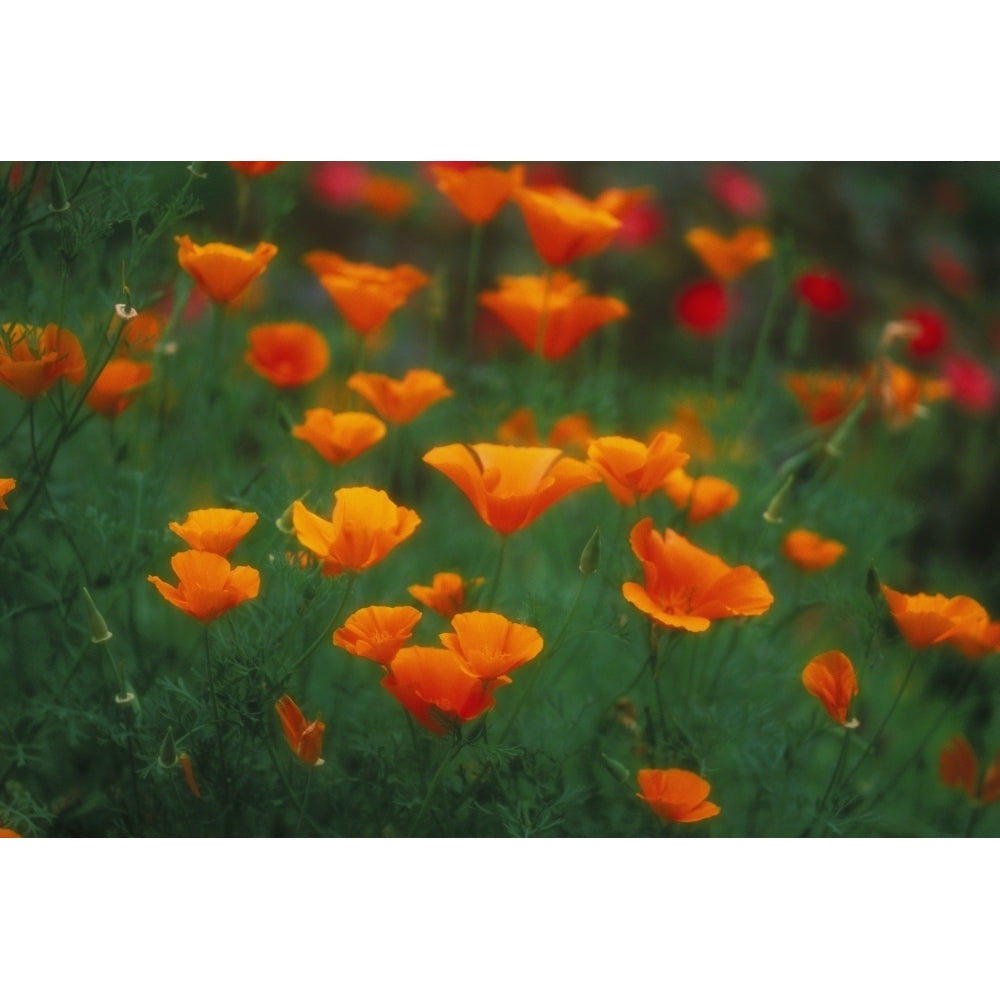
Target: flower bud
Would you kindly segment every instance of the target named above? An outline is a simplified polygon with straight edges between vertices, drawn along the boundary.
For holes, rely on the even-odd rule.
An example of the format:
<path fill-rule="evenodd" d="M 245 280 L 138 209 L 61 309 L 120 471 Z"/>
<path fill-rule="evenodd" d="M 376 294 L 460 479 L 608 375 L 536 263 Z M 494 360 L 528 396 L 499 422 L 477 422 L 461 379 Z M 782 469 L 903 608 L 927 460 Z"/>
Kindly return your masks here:
<path fill-rule="evenodd" d="M 781 509 L 788 494 L 795 480 L 795 475 L 791 474 L 786 479 L 769 504 L 763 515 L 764 519 L 769 523 L 774 524 L 782 523 Z"/>
<path fill-rule="evenodd" d="M 70 208 L 70 204 L 64 182 L 57 164 L 56 163 L 53 167 L 50 183 L 50 191 L 52 200 L 49 206 L 50 210 L 55 213 L 61 213 L 66 211 Z"/>
<path fill-rule="evenodd" d="M 161 767 L 166 768 L 171 768 L 177 765 L 178 760 L 172 727 L 168 727 L 166 734 L 161 744 L 158 756 L 158 762 Z"/>
<path fill-rule="evenodd" d="M 871 599 L 877 603 L 882 596 L 881 581 L 877 570 L 873 562 L 867 570 L 865 581 L 865 589 Z"/>
<path fill-rule="evenodd" d="M 624 784 L 631 784 L 631 775 L 628 769 L 618 761 L 609 757 L 602 753 L 601 755 L 604 765 L 612 777 Z"/>
<path fill-rule="evenodd" d="M 582 552 L 579 563 L 579 571 L 585 575 L 590 575 L 596 571 L 598 567 L 600 559 L 600 530 L 598 526 L 591 535 Z"/>
<path fill-rule="evenodd" d="M 91 642 L 96 643 L 107 642 L 112 636 L 103 617 L 97 608 L 88 590 L 84 587 L 83 592 L 91 635 Z"/>

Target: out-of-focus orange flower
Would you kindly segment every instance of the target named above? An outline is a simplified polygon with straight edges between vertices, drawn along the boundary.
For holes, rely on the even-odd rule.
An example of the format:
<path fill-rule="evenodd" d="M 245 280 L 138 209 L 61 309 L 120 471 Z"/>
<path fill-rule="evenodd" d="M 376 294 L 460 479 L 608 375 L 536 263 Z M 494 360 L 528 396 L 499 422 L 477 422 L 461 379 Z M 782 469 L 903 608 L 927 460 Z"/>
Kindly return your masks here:
<path fill-rule="evenodd" d="M 963 735 L 957 734 L 950 738 L 941 751 L 939 761 L 939 774 L 941 782 L 947 787 L 958 788 L 962 790 L 971 798 L 983 806 L 1000 799 L 1000 751 L 994 758 L 983 777 L 982 784 L 977 797 L 978 762 L 974 750 Z"/>
<path fill-rule="evenodd" d="M 578 257 L 595 254 L 606 248 L 621 227 L 621 221 L 607 210 L 563 187 L 549 187 L 543 188 L 521 187 L 513 195 L 521 210 L 536 250 L 545 262 L 552 267 L 564 267 Z"/>
<path fill-rule="evenodd" d="M 305 410 L 305 422 L 292 428 L 292 435 L 307 442 L 327 461 L 333 464 L 342 464 L 356 457 L 382 439 L 386 433 L 386 425 L 374 415 L 363 412 L 351 412 L 335 413 L 323 407 Z"/>
<path fill-rule="evenodd" d="M 587 447 L 596 434 L 589 419 L 584 413 L 567 415 L 558 419 L 553 425 L 546 442 L 549 446 L 565 450 L 573 449 L 584 455 Z M 533 413 L 529 408 L 525 407 L 515 411 L 498 428 L 497 439 L 500 444 L 539 446 L 541 442 Z"/>
<path fill-rule="evenodd" d="M 179 752 L 177 759 L 183 771 L 186 782 L 193 796 L 200 799 L 201 795 L 200 789 L 195 778 L 191 758 L 186 752 Z"/>
<path fill-rule="evenodd" d="M 164 322 L 160 315 L 153 311 L 143 310 L 125 323 L 119 344 L 118 353 L 122 355 L 134 352 L 148 352 L 154 350 L 163 330 Z"/>
<path fill-rule="evenodd" d="M 455 632 L 440 634 L 442 645 L 460 657 L 467 672 L 483 680 L 494 680 L 504 676 L 535 658 L 543 648 L 543 638 L 535 628 L 514 622 L 497 613 L 474 611 L 454 615 L 450 623 Z"/>
<path fill-rule="evenodd" d="M 184 540 L 192 549 L 214 553 L 226 558 L 258 521 L 258 515 L 254 512 L 247 512 L 230 508 L 205 508 L 191 511 L 183 523 L 170 522 L 168 528 Z"/>
<path fill-rule="evenodd" d="M 718 280 L 725 282 L 734 281 L 756 264 L 772 256 L 772 240 L 768 231 L 758 227 L 744 227 L 728 240 L 707 227 L 698 227 L 685 234 L 687 243 Z"/>
<path fill-rule="evenodd" d="M 174 555 L 171 560 L 171 566 L 179 581 L 176 587 L 153 575 L 147 577 L 165 599 L 185 613 L 204 623 L 208 622 L 220 616 L 243 601 L 256 598 L 259 592 L 260 578 L 258 570 L 249 566 L 232 567 L 224 557 L 211 552 L 188 550 Z"/>
<path fill-rule="evenodd" d="M 546 360 L 556 360 L 568 354 L 586 336 L 600 326 L 628 315 L 628 307 L 617 298 L 586 295 L 586 285 L 564 272 L 557 272 L 548 277 L 523 276 L 519 277 L 503 276 L 499 279 L 500 291 L 485 291 L 478 296 L 479 302 L 497 316 L 531 352 L 539 351 Z"/>
<path fill-rule="evenodd" d="M 303 257 L 304 263 L 315 273 L 350 327 L 362 335 L 370 334 L 381 327 L 392 313 L 403 305 L 411 294 L 428 283 L 429 278 L 418 269 L 405 264 L 388 269 L 365 263 L 351 263 L 333 252 L 313 251 Z"/>
<path fill-rule="evenodd" d="M 737 487 L 723 479 L 709 475 L 692 477 L 681 467 L 668 475 L 663 485 L 663 491 L 678 508 L 685 509 L 688 522 L 693 525 L 715 517 L 734 506 L 739 500 L 739 491 Z"/>
<path fill-rule="evenodd" d="M 408 592 L 421 603 L 449 619 L 461 611 L 464 605 L 466 596 L 466 588 L 477 586 L 483 582 L 483 577 L 465 581 L 458 573 L 448 572 L 435 573 L 431 585 L 413 585 L 408 588 Z"/>
<path fill-rule="evenodd" d="M 655 190 L 650 187 L 628 189 L 614 188 L 607 189 L 599 194 L 593 201 L 593 205 L 597 208 L 606 211 L 620 221 L 624 219 L 632 209 L 641 204 L 650 200 L 655 194 Z"/>
<path fill-rule="evenodd" d="M 977 658 L 1000 648 L 1000 623 L 991 622 L 987 610 L 972 598 L 962 595 L 949 598 L 941 594 L 931 595 L 921 593 L 909 595 L 893 590 L 883 583 L 882 590 L 895 623 L 906 642 L 917 650 L 946 642 L 958 649 L 966 656 Z"/>
<path fill-rule="evenodd" d="M 370 210 L 377 215 L 387 219 L 392 219 L 401 216 L 411 208 L 416 198 L 416 191 L 413 184 L 404 180 L 386 175 L 369 174 L 363 178 L 361 185 L 361 202 Z"/>
<path fill-rule="evenodd" d="M 233 301 L 249 286 L 252 281 L 263 273 L 279 250 L 275 245 L 261 241 L 251 253 L 233 245 L 215 242 L 202 245 L 194 244 L 188 235 L 174 237 L 179 247 L 178 260 L 180 265 L 212 300 L 218 303 L 228 303 Z"/>
<path fill-rule="evenodd" d="M 685 449 L 693 457 L 707 461 L 716 459 L 716 449 L 714 439 L 700 416 L 696 407 L 690 403 L 677 403 L 673 409 L 673 419 L 660 429 L 680 435 Z"/>
<path fill-rule="evenodd" d="M 5 324 L 0 327 L 0 383 L 24 399 L 34 399 L 46 392 L 60 377 L 75 385 L 79 384 L 86 372 L 86 362 L 81 345 L 75 335 L 52 324 L 41 327 L 26 326 L 21 324 Z"/>
<path fill-rule="evenodd" d="M 729 567 L 722 559 L 695 546 L 682 536 L 668 528 L 662 536 L 653 528 L 652 518 L 645 518 L 631 530 L 630 539 L 632 550 L 642 563 L 646 583 L 626 582 L 621 589 L 625 599 L 662 626 L 694 632 L 706 631 L 714 620 L 732 617 L 761 615 L 769 609 L 774 599 L 767 585 L 757 572 L 748 566 Z"/>
<path fill-rule="evenodd" d="M 294 501 L 292 517 L 295 533 L 299 542 L 323 561 L 323 575 L 337 575 L 346 570 L 359 572 L 382 560 L 392 550 L 412 535 L 421 522 L 420 517 L 412 510 L 396 505 L 385 492 L 365 486 L 341 488 L 335 492 L 335 502 L 331 518 L 327 520 L 307 510 L 301 501 Z"/>
<path fill-rule="evenodd" d="M 317 767 L 325 762 L 321 759 L 323 734 L 326 727 L 318 718 L 311 723 L 307 721 L 300 708 L 290 696 L 285 693 L 275 705 L 286 740 L 296 757 L 305 764 Z"/>
<path fill-rule="evenodd" d="M 518 165 L 506 171 L 490 167 L 477 166 L 462 170 L 432 163 L 430 169 L 437 187 L 454 205 L 467 221 L 475 225 L 485 223 L 494 217 L 509 199 L 516 188 L 524 183 L 524 168 Z"/>
<path fill-rule="evenodd" d="M 720 807 L 707 800 L 711 790 L 709 782 L 695 773 L 677 768 L 663 769 L 640 769 L 637 776 L 641 791 L 637 797 L 645 801 L 656 814 L 666 821 L 689 823 L 713 817 L 720 813 Z"/>
<path fill-rule="evenodd" d="M 882 358 L 877 367 L 878 377 L 873 383 L 883 413 L 892 428 L 907 426 L 917 417 L 926 414 L 925 402 L 931 402 L 950 396 L 950 389 L 946 380 L 925 377 Z"/>
<path fill-rule="evenodd" d="M 86 405 L 96 413 L 112 419 L 118 416 L 133 403 L 139 390 L 149 382 L 153 373 L 152 365 L 147 362 L 139 362 L 120 357 L 109 360 L 93 384 L 85 399 Z"/>
<path fill-rule="evenodd" d="M 661 431 L 656 434 L 648 445 L 633 439 L 617 436 L 597 437 L 589 443 L 587 454 L 589 463 L 600 475 L 611 493 L 622 505 L 633 505 L 638 497 L 648 497 L 652 492 L 663 487 L 667 476 L 687 462 L 690 455 L 680 450 L 681 441 L 680 436 Z"/>
<path fill-rule="evenodd" d="M 249 331 L 248 340 L 250 349 L 245 356 L 246 362 L 258 373 L 278 388 L 289 388 L 303 385 L 313 381 L 325 372 L 329 366 L 330 352 L 327 341 L 316 328 L 308 324 L 297 322 L 281 322 L 257 325 Z"/>
<path fill-rule="evenodd" d="M 485 681 L 468 673 L 461 658 L 451 650 L 432 647 L 409 646 L 401 649 L 391 663 L 389 673 L 382 681 L 382 686 L 388 691 L 430 731 L 441 733 L 477 716 L 496 705 L 491 691 L 510 682 L 508 677 Z"/>
<path fill-rule="evenodd" d="M 808 420 L 813 425 L 820 426 L 841 418 L 865 395 L 866 378 L 844 374 L 816 372 L 812 373 L 790 373 L 785 376 L 785 383 L 805 412 Z"/>
<path fill-rule="evenodd" d="M 0 828 L 0 839 L 7 838 L 16 838 L 21 839 L 21 835 L 12 829 L 8 828 Z"/>
<path fill-rule="evenodd" d="M 357 372 L 347 380 L 347 386 L 365 399 L 382 418 L 394 424 L 402 424 L 414 419 L 436 402 L 454 395 L 440 374 L 426 369 L 415 369 L 407 372 L 401 380 L 380 374 Z"/>
<path fill-rule="evenodd" d="M 781 550 L 784 556 L 803 572 L 814 572 L 827 568 L 837 562 L 846 551 L 846 547 L 836 540 L 824 538 L 814 532 L 804 529 L 798 529 L 788 532 L 783 541 Z"/>
<path fill-rule="evenodd" d="M 16 479 L 7 477 L 8 478 L 0 478 L 0 510 L 8 510 L 4 497 L 16 487 Z"/>
<path fill-rule="evenodd" d="M 255 177 L 264 175 L 272 172 L 282 165 L 284 161 L 227 161 L 229 166 L 234 170 L 243 175 L 249 177 Z"/>
<path fill-rule="evenodd" d="M 829 716 L 837 723 L 848 728 L 855 728 L 859 724 L 857 719 L 848 720 L 848 712 L 852 698 L 858 694 L 858 687 L 856 675 L 852 662 L 845 654 L 838 650 L 830 650 L 811 659 L 802 672 L 802 682 L 808 693 L 819 699 Z"/>
<path fill-rule="evenodd" d="M 358 657 L 369 659 L 387 668 L 396 655 L 409 639 L 422 614 L 419 610 L 408 606 L 383 606 L 373 605 L 362 608 L 350 615 L 343 626 L 335 631 L 332 638 L 333 644 Z"/>
<path fill-rule="evenodd" d="M 487 444 L 464 445 L 454 444 L 433 448 L 423 456 L 423 460 L 452 480 L 467 497 L 485 523 L 505 535 L 526 526 L 557 501 L 571 492 L 599 480 L 599 474 L 585 463 L 562 455 L 558 449 Z"/>

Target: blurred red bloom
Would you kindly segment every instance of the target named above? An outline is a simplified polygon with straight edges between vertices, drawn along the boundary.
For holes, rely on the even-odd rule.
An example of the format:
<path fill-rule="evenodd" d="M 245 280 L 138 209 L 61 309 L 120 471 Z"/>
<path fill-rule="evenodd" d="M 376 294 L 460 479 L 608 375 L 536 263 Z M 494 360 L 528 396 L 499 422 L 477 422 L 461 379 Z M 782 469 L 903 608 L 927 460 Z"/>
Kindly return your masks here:
<path fill-rule="evenodd" d="M 995 756 L 983 777 L 981 787 L 977 799 L 977 785 L 978 763 L 974 750 L 963 735 L 957 734 L 950 738 L 941 751 L 939 759 L 939 778 L 946 787 L 959 788 L 980 805 L 986 805 L 1000 799 L 1000 752 Z"/>
<path fill-rule="evenodd" d="M 983 414 L 991 411 L 996 407 L 998 396 L 998 382 L 992 371 L 980 362 L 969 356 L 954 354 L 944 362 L 944 373 L 956 405 L 971 413 Z"/>
<path fill-rule="evenodd" d="M 667 216 L 663 209 L 654 201 L 643 201 L 632 206 L 619 217 L 622 225 L 616 236 L 616 243 L 629 249 L 638 249 L 646 246 L 658 239 L 667 228 Z"/>
<path fill-rule="evenodd" d="M 929 256 L 929 265 L 937 280 L 949 291 L 961 297 L 965 297 L 971 295 L 975 289 L 976 282 L 974 274 L 957 256 L 945 247 L 938 246 L 931 250 Z"/>
<path fill-rule="evenodd" d="M 228 161 L 228 165 L 237 172 L 248 177 L 255 177 L 267 174 L 272 172 L 282 165 L 283 161 Z"/>
<path fill-rule="evenodd" d="M 699 337 L 712 337 L 720 331 L 728 319 L 728 309 L 726 293 L 722 283 L 709 279 L 694 282 L 683 288 L 674 303 L 674 312 L 680 324 Z"/>
<path fill-rule="evenodd" d="M 799 298 L 817 312 L 825 314 L 832 314 L 842 311 L 847 304 L 848 296 L 846 287 L 840 278 L 829 270 L 813 269 L 801 274 L 794 285 Z"/>
<path fill-rule="evenodd" d="M 336 207 L 349 207 L 360 202 L 367 172 L 363 164 L 355 162 L 324 162 L 316 164 L 310 175 L 310 186 L 319 200 L 328 205 Z"/>
<path fill-rule="evenodd" d="M 741 216 L 758 216 L 766 210 L 767 204 L 766 194 L 762 186 L 747 173 L 733 166 L 717 165 L 709 169 L 707 179 L 708 188 L 713 196 L 728 209 Z"/>
<path fill-rule="evenodd" d="M 950 339 L 950 328 L 947 318 L 936 310 L 925 306 L 920 306 L 903 313 L 902 319 L 916 324 L 919 328 L 919 334 L 908 341 L 908 351 L 912 357 L 926 357 L 939 353 L 947 344 Z"/>

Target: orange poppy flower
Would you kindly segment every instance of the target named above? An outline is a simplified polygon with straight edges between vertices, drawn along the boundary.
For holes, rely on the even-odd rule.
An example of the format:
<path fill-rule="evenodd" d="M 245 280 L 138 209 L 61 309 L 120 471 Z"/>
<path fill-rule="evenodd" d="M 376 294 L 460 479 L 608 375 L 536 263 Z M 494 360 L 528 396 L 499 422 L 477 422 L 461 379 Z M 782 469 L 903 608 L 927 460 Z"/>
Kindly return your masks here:
<path fill-rule="evenodd" d="M 678 508 L 686 509 L 688 522 L 693 525 L 712 518 L 728 510 L 738 502 L 740 494 L 738 488 L 724 479 L 712 476 L 691 477 L 683 468 L 678 468 L 669 474 L 663 484 L 663 491 Z"/>
<path fill-rule="evenodd" d="M 422 457 L 424 461 L 451 479 L 466 496 L 485 523 L 499 532 L 507 534 L 525 527 L 558 500 L 577 489 L 599 480 L 599 474 L 583 462 L 563 456 L 559 449 L 488 444 L 465 445 L 454 444 L 433 448 Z"/>
<path fill-rule="evenodd" d="M 257 522 L 259 516 L 253 512 L 246 512 L 229 508 L 205 508 L 189 512 L 184 523 L 170 522 L 168 528 L 184 540 L 192 549 L 214 553 L 226 558 Z"/>
<path fill-rule="evenodd" d="M 512 195 L 520 207 L 536 250 L 545 262 L 552 267 L 562 267 L 579 257 L 595 254 L 607 247 L 623 223 L 604 208 L 565 188 L 556 186 L 543 188 L 521 187 Z"/>
<path fill-rule="evenodd" d="M 816 373 L 791 373 L 785 376 L 785 383 L 805 412 L 808 420 L 813 425 L 820 426 L 843 417 L 865 393 L 865 380 L 856 376 L 820 372 Z"/>
<path fill-rule="evenodd" d="M 382 680 L 382 686 L 388 691 L 430 731 L 441 733 L 477 716 L 496 705 L 491 691 L 510 682 L 508 677 L 485 681 L 469 674 L 464 668 L 464 661 L 451 650 L 432 647 L 411 646 L 402 648 L 391 662 L 389 672 Z"/>
<path fill-rule="evenodd" d="M 656 191 L 650 187 L 628 189 L 610 188 L 600 193 L 593 201 L 594 206 L 607 212 L 621 221 L 634 209 L 654 197 Z"/>
<path fill-rule="evenodd" d="M 904 367 L 882 359 L 879 365 L 879 376 L 873 384 L 884 415 L 891 426 L 897 428 L 909 425 L 914 419 L 927 413 L 924 403 L 939 400 L 950 395 L 948 384 L 944 379 L 928 379 Z"/>
<path fill-rule="evenodd" d="M 478 586 L 483 582 L 483 578 L 466 581 L 458 574 L 450 572 L 435 573 L 431 585 L 413 585 L 408 588 L 408 592 L 421 603 L 449 619 L 461 611 L 465 602 L 467 586 Z"/>
<path fill-rule="evenodd" d="M 1000 799 L 1000 752 L 996 755 L 983 777 L 981 788 L 977 797 L 978 762 L 974 751 L 963 735 L 954 735 L 942 749 L 939 760 L 939 774 L 941 782 L 947 787 L 959 788 L 982 806 Z"/>
<path fill-rule="evenodd" d="M 46 392 L 59 378 L 65 378 L 73 385 L 78 385 L 86 373 L 86 361 L 79 341 L 72 333 L 51 323 L 43 327 L 25 326 L 21 324 L 4 324 L 0 329 L 0 382 L 24 399 L 34 399 Z"/>
<path fill-rule="evenodd" d="M 365 263 L 351 263 L 333 252 L 313 251 L 303 257 L 304 263 L 316 274 L 324 288 L 334 301 L 348 325 L 361 335 L 369 334 L 382 326 L 393 312 L 402 306 L 413 292 L 427 284 L 429 279 L 422 271 L 408 265 L 399 265 L 389 270 Z"/>
<path fill-rule="evenodd" d="M 426 369 L 415 369 L 407 372 L 401 381 L 385 375 L 357 372 L 347 380 L 347 386 L 368 401 L 380 416 L 394 424 L 403 424 L 415 418 L 435 402 L 453 395 L 441 375 Z"/>
<path fill-rule="evenodd" d="M 8 510 L 4 497 L 16 487 L 16 479 L 7 477 L 9 478 L 0 478 L 0 510 Z"/>
<path fill-rule="evenodd" d="M 362 181 L 360 195 L 362 203 L 375 214 L 387 219 L 396 218 L 410 209 L 416 199 L 416 192 L 413 184 L 398 178 L 385 175 L 366 175 Z"/>
<path fill-rule="evenodd" d="M 22 839 L 20 834 L 9 828 L 0 828 L 0 839 L 5 838 L 15 838 Z"/>
<path fill-rule="evenodd" d="M 680 434 L 685 448 L 692 456 L 708 461 L 716 459 L 716 447 L 712 436 L 695 407 L 689 403 L 677 403 L 673 409 L 673 420 L 660 429 Z"/>
<path fill-rule="evenodd" d="M 139 390 L 149 382 L 152 377 L 153 369 L 150 363 L 133 361 L 127 358 L 114 358 L 109 360 L 93 384 L 85 399 L 86 405 L 98 414 L 112 419 L 118 416 L 133 403 Z"/>
<path fill-rule="evenodd" d="M 359 572 L 382 560 L 388 553 L 412 535 L 422 521 L 413 510 L 396 505 L 385 492 L 365 486 L 341 488 L 335 492 L 335 502 L 330 520 L 309 512 L 300 501 L 295 501 L 292 510 L 293 527 L 298 541 L 323 561 L 323 575 L 338 575 L 345 570 Z"/>
<path fill-rule="evenodd" d="M 799 529 L 788 532 L 784 539 L 781 550 L 784 556 L 804 572 L 810 572 L 822 570 L 836 563 L 846 551 L 846 547 L 841 543 L 831 539 L 827 539 L 809 530 Z"/>
<path fill-rule="evenodd" d="M 504 676 L 533 659 L 541 652 L 544 644 L 542 637 L 535 628 L 514 622 L 497 613 L 473 611 L 455 615 L 450 623 L 455 632 L 440 634 L 442 645 L 460 656 L 467 672 L 483 680 L 493 680 Z"/>
<path fill-rule="evenodd" d="M 178 263 L 190 275 L 209 298 L 218 303 L 229 303 L 236 299 L 250 284 L 254 279 L 260 276 L 277 253 L 279 249 L 271 243 L 260 242 L 252 253 L 228 244 L 216 242 L 200 245 L 194 244 L 188 235 L 174 237 L 179 246 Z"/>
<path fill-rule="evenodd" d="M 774 599 L 764 580 L 749 566 L 730 567 L 722 559 L 695 546 L 680 535 L 668 528 L 661 537 L 654 528 L 652 518 L 645 518 L 631 530 L 630 539 L 631 548 L 643 565 L 645 585 L 627 581 L 622 588 L 624 598 L 663 626 L 694 632 L 706 631 L 713 620 L 731 617 L 761 615 L 769 609 Z"/>
<path fill-rule="evenodd" d="M 742 227 L 731 239 L 726 239 L 707 227 L 699 227 L 689 231 L 685 237 L 688 244 L 717 279 L 724 282 L 732 281 L 738 278 L 755 264 L 772 256 L 772 240 L 767 230 L 757 227 Z"/>
<path fill-rule="evenodd" d="M 679 449 L 681 438 L 675 434 L 658 432 L 648 446 L 637 440 L 618 436 L 607 436 L 591 440 L 587 450 L 588 462 L 600 474 L 609 490 L 619 503 L 626 505 L 635 504 L 637 496 L 645 497 L 663 486 L 668 475 L 688 461 L 689 455 Z"/>
<path fill-rule="evenodd" d="M 201 798 L 201 793 L 194 775 L 192 763 L 191 759 L 188 754 L 184 752 L 179 752 L 177 759 L 184 773 L 185 780 L 193 796 L 199 799 Z"/>
<path fill-rule="evenodd" d="M 539 351 L 546 360 L 557 360 L 572 351 L 582 339 L 602 325 L 628 315 L 628 307 L 616 298 L 586 295 L 586 284 L 575 280 L 568 273 L 559 271 L 548 277 L 520 277 L 502 276 L 499 280 L 500 290 L 482 292 L 477 300 L 497 316 L 531 352 Z"/>
<path fill-rule="evenodd" d="M 290 696 L 285 693 L 275 705 L 285 737 L 294 754 L 304 763 L 311 766 L 318 766 L 324 763 L 321 757 L 323 734 L 326 727 L 318 718 L 311 723 L 307 722 L 300 708 Z"/>
<path fill-rule="evenodd" d="M 255 326 L 249 331 L 248 338 L 250 350 L 245 355 L 246 362 L 259 374 L 279 388 L 288 388 L 303 385 L 313 381 L 325 372 L 329 366 L 330 350 L 326 340 L 319 331 L 309 324 L 297 322 L 280 322 Z"/>
<path fill-rule="evenodd" d="M 227 161 L 229 166 L 234 170 L 247 177 L 255 177 L 264 175 L 272 172 L 282 165 L 284 161 Z"/>
<path fill-rule="evenodd" d="M 361 412 L 334 413 L 327 408 L 315 408 L 306 410 L 304 423 L 293 427 L 292 435 L 309 443 L 324 459 L 333 464 L 342 464 L 356 457 L 382 439 L 386 433 L 386 425 L 372 414 Z"/>
<path fill-rule="evenodd" d="M 558 419 L 553 425 L 546 442 L 550 446 L 564 450 L 573 449 L 584 455 L 589 444 L 596 435 L 590 420 L 584 413 L 566 415 Z M 539 446 L 541 442 L 534 416 L 529 408 L 524 407 L 511 414 L 500 426 L 497 431 L 498 442 L 503 444 Z"/>
<path fill-rule="evenodd" d="M 485 223 L 494 217 L 524 180 L 524 168 L 516 165 L 506 172 L 490 167 L 478 166 L 463 170 L 432 164 L 430 168 L 438 189 L 450 200 L 467 221 L 475 225 Z"/>
<path fill-rule="evenodd" d="M 224 557 L 211 552 L 188 550 L 174 555 L 171 560 L 171 566 L 179 581 L 176 587 L 153 575 L 147 577 L 165 599 L 187 614 L 204 623 L 211 621 L 245 600 L 256 598 L 259 592 L 260 578 L 258 570 L 249 566 L 232 567 Z"/>
<path fill-rule="evenodd" d="M 362 608 L 350 615 L 343 626 L 335 631 L 332 638 L 333 644 L 358 657 L 369 659 L 383 666 L 387 667 L 404 644 L 409 640 L 416 625 L 422 617 L 420 610 L 407 606 L 378 606 L 374 605 Z"/>
<path fill-rule="evenodd" d="M 148 311 L 141 311 L 126 323 L 123 328 L 119 344 L 118 353 L 123 355 L 133 351 L 152 351 L 159 340 L 164 326 L 163 320 L 156 312 Z"/>
<path fill-rule="evenodd" d="M 908 595 L 894 590 L 883 584 L 882 590 L 895 623 L 906 642 L 912 647 L 919 649 L 946 642 L 952 645 L 971 658 L 977 658 L 1000 648 L 1000 623 L 991 622 L 987 610 L 972 598 L 962 595 L 949 598 L 940 594 L 932 595 L 922 594 Z"/>
<path fill-rule="evenodd" d="M 832 650 L 814 657 L 802 671 L 802 682 L 808 692 L 820 700 L 829 716 L 837 723 L 848 728 L 855 728 L 859 724 L 857 719 L 847 719 L 851 699 L 859 693 L 855 670 L 851 661 L 845 654 L 837 650 Z"/>
<path fill-rule="evenodd" d="M 642 791 L 636 795 L 648 804 L 653 811 L 664 820 L 685 823 L 694 822 L 713 817 L 720 813 L 720 807 L 707 800 L 711 790 L 710 783 L 698 775 L 682 769 L 647 769 L 638 770 L 637 778 Z"/>

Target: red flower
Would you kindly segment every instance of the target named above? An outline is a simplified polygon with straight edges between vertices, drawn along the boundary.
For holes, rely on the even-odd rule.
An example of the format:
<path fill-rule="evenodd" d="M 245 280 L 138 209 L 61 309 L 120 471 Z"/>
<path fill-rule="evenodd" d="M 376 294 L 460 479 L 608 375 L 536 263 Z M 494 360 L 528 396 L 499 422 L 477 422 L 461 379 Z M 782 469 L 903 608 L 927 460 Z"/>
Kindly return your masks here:
<path fill-rule="evenodd" d="M 919 334 L 908 341 L 908 351 L 912 357 L 926 357 L 937 354 L 945 347 L 950 339 L 950 329 L 947 319 L 939 312 L 929 307 L 921 306 L 907 311 L 901 318 L 915 323 L 920 329 Z"/>
<path fill-rule="evenodd" d="M 728 320 L 728 309 L 725 289 L 720 282 L 709 279 L 692 282 L 682 290 L 675 301 L 674 310 L 678 321 L 697 336 L 710 337 L 718 333 Z"/>
<path fill-rule="evenodd" d="M 311 172 L 310 184 L 314 193 L 318 199 L 326 204 L 337 207 L 345 207 L 357 204 L 361 199 L 367 172 L 362 164 L 355 162 L 323 162 L 317 164 Z"/>
<path fill-rule="evenodd" d="M 848 295 L 846 287 L 839 277 L 829 270 L 813 269 L 801 274 L 794 285 L 801 300 L 817 312 L 825 314 L 834 314 L 844 309 L 848 301 Z"/>
<path fill-rule="evenodd" d="M 710 192 L 721 203 L 736 214 L 744 216 L 758 216 L 766 210 L 766 193 L 759 183 L 742 170 L 731 166 L 717 165 L 709 169 L 707 181 Z"/>
<path fill-rule="evenodd" d="M 981 414 L 989 412 L 995 408 L 998 396 L 998 386 L 997 379 L 987 367 L 969 356 L 956 354 L 945 360 L 944 373 L 954 399 L 957 405 L 968 412 Z"/>

